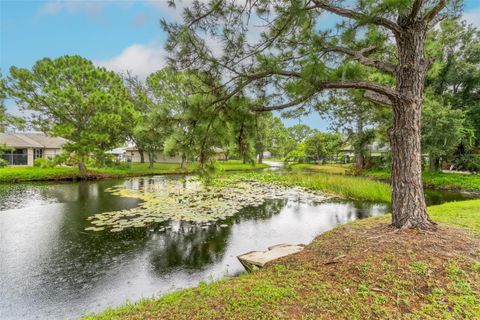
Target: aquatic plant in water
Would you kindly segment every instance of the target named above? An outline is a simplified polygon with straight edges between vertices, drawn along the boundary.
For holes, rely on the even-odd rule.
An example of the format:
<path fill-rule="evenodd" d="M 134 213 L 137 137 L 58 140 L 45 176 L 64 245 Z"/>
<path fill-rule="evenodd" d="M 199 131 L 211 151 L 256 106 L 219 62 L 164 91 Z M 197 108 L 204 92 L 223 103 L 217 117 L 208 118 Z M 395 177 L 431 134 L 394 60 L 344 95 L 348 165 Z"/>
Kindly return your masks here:
<path fill-rule="evenodd" d="M 145 227 L 152 224 L 172 220 L 198 222 L 205 222 L 222 220 L 233 215 L 244 207 L 259 206 L 267 199 L 290 199 L 305 202 L 319 202 L 328 198 L 322 194 L 313 192 L 301 187 L 287 187 L 276 184 L 239 178 L 220 178 L 212 184 L 206 184 L 196 178 L 187 178 L 183 180 L 152 180 L 145 184 L 134 183 L 126 184 L 107 189 L 111 194 L 122 197 L 135 198 L 142 201 L 140 205 L 132 209 L 108 212 L 97 214 L 88 218 L 91 222 L 92 226 L 86 228 L 87 231 L 101 231 L 107 229 L 113 232 L 118 232 L 130 227 Z"/>

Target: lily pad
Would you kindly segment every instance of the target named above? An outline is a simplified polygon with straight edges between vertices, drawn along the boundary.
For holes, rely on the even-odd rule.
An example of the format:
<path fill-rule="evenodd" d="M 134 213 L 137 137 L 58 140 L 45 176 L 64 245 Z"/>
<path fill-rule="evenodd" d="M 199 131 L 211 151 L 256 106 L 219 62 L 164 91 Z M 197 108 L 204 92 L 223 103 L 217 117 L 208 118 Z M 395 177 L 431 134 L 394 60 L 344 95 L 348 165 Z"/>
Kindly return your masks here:
<path fill-rule="evenodd" d="M 132 183 L 118 186 L 107 189 L 111 194 L 122 197 L 138 199 L 142 201 L 138 207 L 127 210 L 113 211 L 95 215 L 88 218 L 93 226 L 85 229 L 89 231 L 100 231 L 108 228 L 115 233 L 129 227 L 139 228 L 166 221 L 186 221 L 201 223 L 207 228 L 213 221 L 222 220 L 235 214 L 243 208 L 259 206 L 267 199 L 290 199 L 300 201 L 322 201 L 327 199 L 323 194 L 315 193 L 300 187 L 287 187 L 276 184 L 253 180 L 233 179 L 226 178 L 215 182 L 214 186 L 207 186 L 197 179 L 190 178 L 183 181 L 165 180 L 139 187 Z M 220 227 L 227 227 L 223 223 Z M 165 229 L 172 228 L 166 225 Z"/>

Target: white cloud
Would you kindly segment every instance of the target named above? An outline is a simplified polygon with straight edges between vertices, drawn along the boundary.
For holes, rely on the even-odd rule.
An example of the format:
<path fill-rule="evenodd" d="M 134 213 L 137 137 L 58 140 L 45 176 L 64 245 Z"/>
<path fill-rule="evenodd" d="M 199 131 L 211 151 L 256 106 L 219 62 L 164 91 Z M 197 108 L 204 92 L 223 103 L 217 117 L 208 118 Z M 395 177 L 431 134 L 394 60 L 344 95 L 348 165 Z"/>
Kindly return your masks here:
<path fill-rule="evenodd" d="M 463 20 L 465 20 L 468 24 L 472 24 L 473 25 L 477 28 L 480 28 L 480 8 L 477 8 L 470 11 L 465 12 L 463 15 Z"/>
<path fill-rule="evenodd" d="M 166 53 L 164 49 L 154 44 L 134 44 L 124 49 L 119 55 L 118 55 L 110 59 L 101 61 L 94 61 L 95 64 L 116 72 L 124 72 L 129 71 L 133 74 L 138 76 L 143 79 L 144 79 L 150 74 L 166 66 Z"/>

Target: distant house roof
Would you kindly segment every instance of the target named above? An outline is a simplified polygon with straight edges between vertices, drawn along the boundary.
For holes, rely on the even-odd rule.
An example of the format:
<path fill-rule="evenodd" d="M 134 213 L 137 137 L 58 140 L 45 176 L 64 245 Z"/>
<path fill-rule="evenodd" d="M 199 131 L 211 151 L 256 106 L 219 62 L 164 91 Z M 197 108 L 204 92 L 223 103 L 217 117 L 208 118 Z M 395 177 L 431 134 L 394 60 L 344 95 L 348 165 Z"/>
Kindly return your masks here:
<path fill-rule="evenodd" d="M 390 151 L 390 148 L 388 144 L 376 141 L 375 141 L 370 144 L 367 145 L 368 150 L 373 153 L 385 153 Z M 341 152 L 353 152 L 354 150 L 353 146 L 349 145 L 346 146 L 339 151 Z"/>
<path fill-rule="evenodd" d="M 49 137 L 42 133 L 0 133 L 0 144 L 4 144 L 8 147 L 19 148 L 40 148 L 61 149 L 62 147 L 67 141 L 66 139 L 59 137 Z"/>
<path fill-rule="evenodd" d="M 105 153 L 110 154 L 120 155 L 125 153 L 127 148 L 122 147 L 118 147 L 120 148 L 117 148 L 110 150 Z"/>

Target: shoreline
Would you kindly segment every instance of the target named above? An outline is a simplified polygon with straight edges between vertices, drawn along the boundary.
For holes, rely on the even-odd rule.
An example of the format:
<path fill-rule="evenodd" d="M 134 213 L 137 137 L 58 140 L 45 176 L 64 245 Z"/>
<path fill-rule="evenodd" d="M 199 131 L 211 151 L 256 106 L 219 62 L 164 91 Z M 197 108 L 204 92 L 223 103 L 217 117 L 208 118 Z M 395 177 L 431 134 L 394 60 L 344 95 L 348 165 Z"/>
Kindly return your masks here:
<path fill-rule="evenodd" d="M 30 167 L 10 167 L 11 174 L 7 175 L 2 172 L 3 168 L 0 168 L 0 184 L 32 182 L 68 182 L 95 181 L 145 176 L 166 175 L 193 174 L 199 173 L 198 169 L 194 167 L 190 169 L 181 169 L 178 164 L 169 164 L 156 164 L 159 166 L 152 169 L 146 168 L 141 168 L 138 170 L 139 165 L 132 169 L 105 168 L 99 169 L 96 168 L 87 170 L 86 174 L 80 173 L 77 168 L 69 167 L 42 168 Z M 240 165 L 234 162 L 232 163 L 228 162 L 226 163 L 220 163 L 220 171 L 230 172 L 239 171 L 239 172 L 260 170 L 270 167 L 265 164 L 256 164 L 255 166 L 247 165 Z"/>

